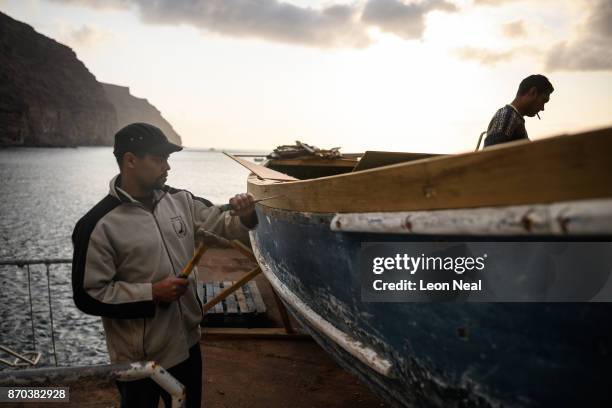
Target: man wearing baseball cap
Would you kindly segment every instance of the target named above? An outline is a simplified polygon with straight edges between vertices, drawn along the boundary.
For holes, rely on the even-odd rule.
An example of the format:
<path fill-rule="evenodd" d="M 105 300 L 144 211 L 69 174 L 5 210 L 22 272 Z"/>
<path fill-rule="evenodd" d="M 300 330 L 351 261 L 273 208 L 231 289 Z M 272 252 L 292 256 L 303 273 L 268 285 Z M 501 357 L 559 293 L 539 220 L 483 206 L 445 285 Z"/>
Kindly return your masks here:
<path fill-rule="evenodd" d="M 223 212 L 207 200 L 195 196 L 188 191 L 164 185 L 170 168 L 167 160 L 170 154 L 183 148 L 170 142 L 159 128 L 145 123 L 133 123 L 119 130 L 115 136 L 114 153 L 121 172 L 110 181 L 110 193 L 77 222 L 72 237 L 74 248 L 72 276 L 73 296 L 76 306 L 83 312 L 102 317 L 111 363 L 155 361 L 165 368 L 186 387 L 187 407 L 200 407 L 202 387 L 202 362 L 199 343 L 202 305 L 197 293 L 197 272 L 185 279 L 177 276 L 193 255 L 198 232 L 209 231 L 229 239 L 248 241 L 248 231 L 258 223 L 251 194 L 238 194 L 230 200 L 232 212 Z M 157 407 L 160 395 L 168 407 L 171 397 L 150 379 L 117 382 L 122 407 Z"/>

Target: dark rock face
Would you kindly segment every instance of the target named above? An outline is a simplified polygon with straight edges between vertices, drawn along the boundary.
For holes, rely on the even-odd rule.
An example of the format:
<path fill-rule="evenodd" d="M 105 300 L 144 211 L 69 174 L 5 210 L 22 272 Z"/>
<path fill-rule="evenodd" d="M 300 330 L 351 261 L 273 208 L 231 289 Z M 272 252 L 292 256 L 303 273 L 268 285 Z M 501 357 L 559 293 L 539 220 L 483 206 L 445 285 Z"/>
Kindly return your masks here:
<path fill-rule="evenodd" d="M 114 107 L 107 101 L 103 88 L 71 49 L 34 31 L 31 27 L 0 13 L 0 145 L 49 146 L 82 145 L 109 145 L 112 141 L 112 132 L 116 125 L 116 116 Z"/>
<path fill-rule="evenodd" d="M 144 98 L 138 98 L 130 94 L 129 89 L 130 88 L 111 84 L 101 83 L 104 89 L 108 100 L 112 103 L 116 110 L 117 114 L 117 128 L 115 132 L 124 126 L 136 122 L 142 122 L 149 123 L 156 126 L 162 130 L 169 140 L 176 144 L 181 144 L 181 139 L 169 123 L 162 117 L 160 112 Z"/>
<path fill-rule="evenodd" d="M 70 48 L 36 32 L 32 27 L 0 13 L 0 146 L 62 146 L 113 145 L 115 131 L 124 125 L 133 122 L 148 122 L 161 128 L 167 136 L 176 143 L 181 143 L 181 139 L 155 108 L 145 100 L 131 96 L 127 88 L 99 83 Z"/>

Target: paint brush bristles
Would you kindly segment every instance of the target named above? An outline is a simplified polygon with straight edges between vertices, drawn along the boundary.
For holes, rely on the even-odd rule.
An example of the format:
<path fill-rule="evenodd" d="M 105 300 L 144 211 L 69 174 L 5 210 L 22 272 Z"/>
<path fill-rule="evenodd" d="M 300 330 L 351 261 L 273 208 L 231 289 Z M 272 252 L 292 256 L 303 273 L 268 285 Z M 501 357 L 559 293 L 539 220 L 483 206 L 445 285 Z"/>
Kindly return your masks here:
<path fill-rule="evenodd" d="M 539 115 L 539 113 L 536 113 L 536 117 L 537 116 L 540 121 L 541 119 Z"/>

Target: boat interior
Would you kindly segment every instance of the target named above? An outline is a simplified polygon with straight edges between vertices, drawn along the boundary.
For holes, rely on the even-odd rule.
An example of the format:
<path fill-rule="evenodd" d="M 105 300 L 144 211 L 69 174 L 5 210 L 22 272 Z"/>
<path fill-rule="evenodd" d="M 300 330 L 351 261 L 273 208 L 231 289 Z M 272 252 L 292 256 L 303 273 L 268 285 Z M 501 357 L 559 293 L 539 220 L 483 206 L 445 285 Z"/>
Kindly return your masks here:
<path fill-rule="evenodd" d="M 341 158 L 325 159 L 314 156 L 308 156 L 286 159 L 271 159 L 262 164 L 271 169 L 296 178 L 300 180 L 305 180 L 354 172 L 400 163 L 402 163 L 424 159 L 441 155 L 425 153 L 387 152 L 381 151 L 367 151 L 364 153 L 353 153 L 343 154 Z"/>

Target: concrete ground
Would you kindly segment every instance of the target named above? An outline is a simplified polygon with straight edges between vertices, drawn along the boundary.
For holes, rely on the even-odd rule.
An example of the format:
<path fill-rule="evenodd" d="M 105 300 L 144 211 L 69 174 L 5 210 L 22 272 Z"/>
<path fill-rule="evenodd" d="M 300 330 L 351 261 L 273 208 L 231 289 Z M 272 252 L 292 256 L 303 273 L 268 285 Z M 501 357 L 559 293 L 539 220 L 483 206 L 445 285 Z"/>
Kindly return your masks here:
<path fill-rule="evenodd" d="M 319 407 L 339 408 L 384 407 L 383 403 L 350 374 L 341 368 L 313 341 L 251 340 L 242 339 L 229 341 L 204 341 L 203 347 L 204 359 L 204 406 L 209 408 L 284 407 L 304 408 Z"/>
<path fill-rule="evenodd" d="M 297 408 L 326 407 L 384 407 L 382 401 L 354 377 L 339 366 L 313 340 L 279 339 L 219 339 L 203 336 L 202 345 L 204 360 L 204 406 L 211 408 L 232 407 L 293 407 Z M 210 249 L 204 256 L 199 265 L 199 277 L 201 281 L 237 280 L 257 264 L 234 250 Z M 269 284 L 261 273 L 255 279 L 266 305 L 270 326 L 282 327 L 282 321 Z M 292 320 L 293 327 L 299 328 L 298 323 Z"/>

